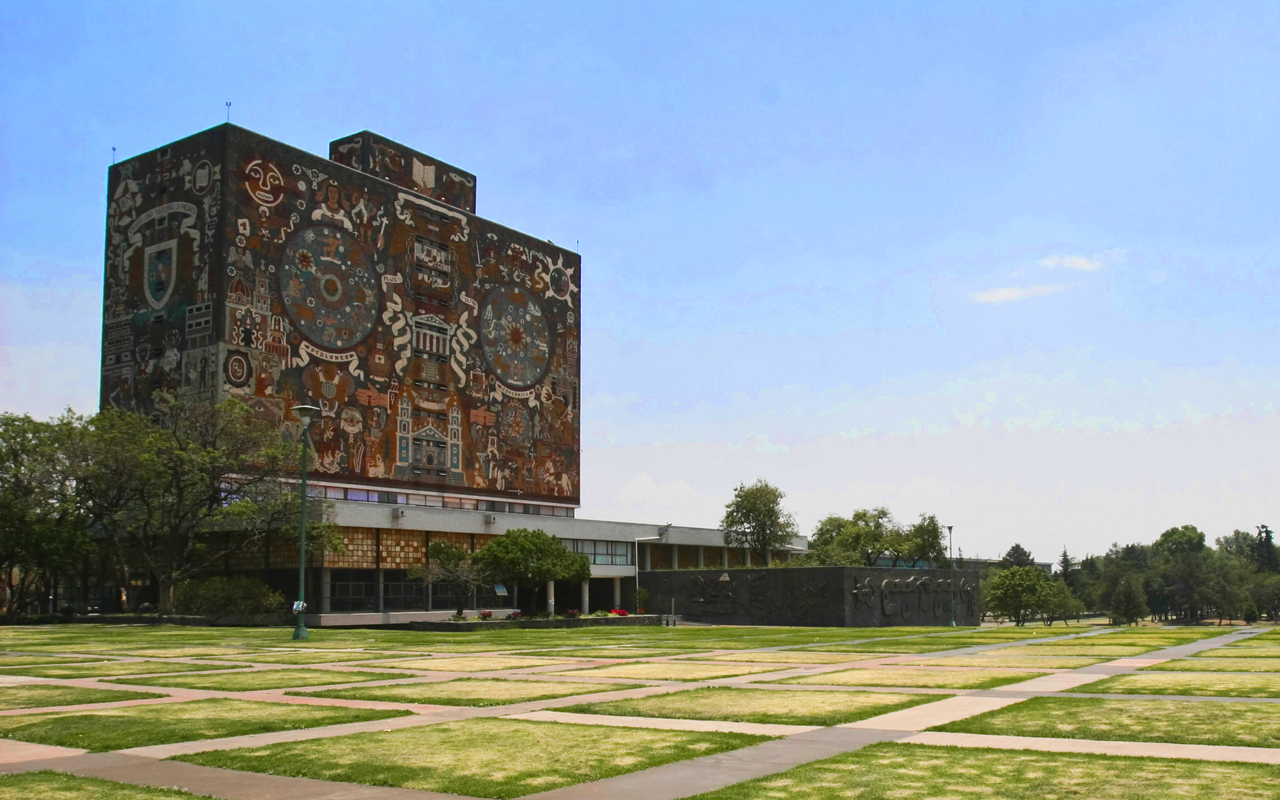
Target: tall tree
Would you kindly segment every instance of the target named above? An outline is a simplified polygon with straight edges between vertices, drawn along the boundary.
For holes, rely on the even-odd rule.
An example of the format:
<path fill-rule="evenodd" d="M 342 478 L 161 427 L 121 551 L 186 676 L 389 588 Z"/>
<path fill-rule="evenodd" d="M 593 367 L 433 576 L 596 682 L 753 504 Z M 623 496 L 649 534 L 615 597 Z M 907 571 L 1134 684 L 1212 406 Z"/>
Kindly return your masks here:
<path fill-rule="evenodd" d="M 1000 571 L 992 576 L 987 586 L 987 594 L 984 599 L 986 607 L 996 614 L 1006 617 L 1021 627 L 1039 611 L 1045 594 L 1049 589 L 1050 579 L 1043 569 L 1033 566 L 1014 566 Z"/>
<path fill-rule="evenodd" d="M 51 596 L 57 572 L 76 568 L 87 546 L 83 520 L 75 501 L 75 463 L 71 460 L 72 445 L 84 421 L 69 413 L 48 422 L 34 420 L 28 415 L 0 414 L 0 605 L 6 614 L 23 613 L 34 607 L 53 613 Z"/>
<path fill-rule="evenodd" d="M 1018 543 L 1014 543 L 1001 559 L 1001 566 L 1006 567 L 1025 567 L 1034 566 L 1035 563 L 1031 553 Z"/>
<path fill-rule="evenodd" d="M 720 526 L 725 533 L 726 545 L 747 548 L 757 555 L 764 565 L 771 564 L 771 551 L 784 549 L 790 546 L 797 530 L 793 515 L 783 508 L 781 502 L 785 495 L 784 491 L 761 479 L 750 485 L 741 484 L 735 489 L 733 498 L 726 506 Z"/>
<path fill-rule="evenodd" d="M 1149 612 L 1144 596 L 1141 578 L 1132 567 L 1121 567 L 1107 610 L 1113 622 L 1124 624 L 1134 623 L 1145 617 Z"/>
<path fill-rule="evenodd" d="M 76 495 L 86 516 L 110 545 L 125 580 L 141 570 L 155 578 L 161 611 L 172 611 L 176 584 L 219 563 L 227 554 L 260 544 L 269 533 L 295 537 L 300 505 L 295 480 L 298 474 L 298 444 L 282 441 L 275 424 L 253 417 L 247 405 L 232 399 L 215 405 L 160 396 L 152 417 L 117 409 L 104 410 L 90 420 L 80 443 Z M 307 504 L 309 539 L 317 550 L 336 539 L 336 529 L 325 521 L 329 504 L 316 498 Z"/>
<path fill-rule="evenodd" d="M 431 584 L 441 584 L 454 587 L 456 591 L 454 595 L 457 615 L 461 617 L 474 589 L 486 583 L 471 556 L 466 550 L 450 542 L 438 540 L 430 544 L 427 550 L 425 564 L 409 570 L 409 576 L 427 583 L 426 590 L 431 592 Z"/>
<path fill-rule="evenodd" d="M 903 559 L 911 566 L 917 566 L 923 561 L 936 567 L 948 565 L 947 545 L 945 533 L 936 516 L 931 514 L 921 514 L 919 520 L 905 529 L 906 545 L 903 549 Z"/>
<path fill-rule="evenodd" d="M 1268 573 L 1280 573 L 1280 553 L 1277 549 L 1271 529 L 1266 525 L 1260 525 L 1253 551 L 1253 560 L 1259 572 Z"/>

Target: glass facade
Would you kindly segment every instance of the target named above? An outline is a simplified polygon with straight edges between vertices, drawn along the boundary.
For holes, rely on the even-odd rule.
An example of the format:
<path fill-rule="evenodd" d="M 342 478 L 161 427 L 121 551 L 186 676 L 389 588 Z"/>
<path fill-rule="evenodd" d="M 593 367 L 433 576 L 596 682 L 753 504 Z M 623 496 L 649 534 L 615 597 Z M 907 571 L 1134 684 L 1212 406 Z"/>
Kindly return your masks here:
<path fill-rule="evenodd" d="M 593 565 L 622 566 L 629 566 L 633 564 L 629 542 L 566 539 L 562 540 L 572 552 L 585 554 Z"/>

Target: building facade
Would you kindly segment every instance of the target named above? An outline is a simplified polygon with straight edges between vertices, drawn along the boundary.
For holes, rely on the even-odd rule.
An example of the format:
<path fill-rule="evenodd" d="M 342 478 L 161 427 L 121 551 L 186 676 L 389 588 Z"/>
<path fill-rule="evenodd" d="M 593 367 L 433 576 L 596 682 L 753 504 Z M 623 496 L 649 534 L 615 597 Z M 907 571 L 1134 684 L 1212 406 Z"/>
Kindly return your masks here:
<path fill-rule="evenodd" d="M 321 408 L 311 427 L 314 490 L 333 501 L 346 549 L 318 557 L 309 574 L 311 608 L 330 613 L 414 613 L 451 605 L 452 599 L 432 598 L 406 576 L 435 536 L 474 550 L 512 527 L 541 527 L 592 558 L 593 580 L 569 605 L 621 605 L 638 569 L 668 557 L 675 567 L 711 546 L 725 550 L 715 563 L 732 561 L 719 531 L 573 520 L 580 499 L 580 400 L 581 260 L 576 253 L 476 216 L 476 176 L 367 130 L 332 142 L 326 159 L 227 123 L 111 166 L 108 177 L 101 405 L 146 411 L 159 392 L 193 395 L 211 401 L 238 397 L 290 439 L 301 435 L 297 404 Z M 257 572 L 291 597 L 298 554 L 290 542 L 278 541 L 228 559 L 227 570 Z M 474 604 L 497 605 L 499 598 L 476 597 Z M 657 542 L 656 556 L 636 541 Z"/>

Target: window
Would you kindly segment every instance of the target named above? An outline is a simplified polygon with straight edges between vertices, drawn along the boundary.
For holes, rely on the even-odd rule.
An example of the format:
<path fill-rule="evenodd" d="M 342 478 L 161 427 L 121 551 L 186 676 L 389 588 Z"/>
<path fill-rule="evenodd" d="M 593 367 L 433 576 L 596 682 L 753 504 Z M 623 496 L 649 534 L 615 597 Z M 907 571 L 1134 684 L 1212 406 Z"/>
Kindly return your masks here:
<path fill-rule="evenodd" d="M 586 555 L 592 565 L 621 566 L 627 566 L 631 564 L 629 542 L 623 542 L 588 540 L 565 540 L 566 546 L 574 552 Z"/>
<path fill-rule="evenodd" d="M 370 498 L 371 493 L 376 495 L 376 492 L 372 493 L 366 490 L 348 489 L 346 499 L 350 501 L 369 501 L 377 498 Z"/>
<path fill-rule="evenodd" d="M 325 496 L 329 499 L 339 499 L 337 500 L 345 499 L 345 493 L 344 489 L 337 487 L 325 487 Z"/>

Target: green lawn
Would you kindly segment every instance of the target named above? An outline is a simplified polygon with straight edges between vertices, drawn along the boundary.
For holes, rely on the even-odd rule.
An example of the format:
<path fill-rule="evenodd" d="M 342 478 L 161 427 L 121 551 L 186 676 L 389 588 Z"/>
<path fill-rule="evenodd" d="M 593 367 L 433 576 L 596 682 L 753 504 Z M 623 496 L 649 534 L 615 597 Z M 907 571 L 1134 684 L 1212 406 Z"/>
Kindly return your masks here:
<path fill-rule="evenodd" d="M 972 645 L 960 642 L 951 642 L 948 637 L 932 637 L 927 639 L 917 640 L 894 640 L 862 642 L 844 645 L 833 645 L 805 648 L 805 652 L 848 652 L 890 654 L 906 654 L 925 653 L 964 648 Z"/>
<path fill-rule="evenodd" d="M 676 719 L 723 720 L 758 723 L 829 726 L 852 722 L 942 699 L 951 695 L 826 691 L 792 691 L 725 687 L 704 687 L 691 690 L 632 699 L 581 704 L 559 709 L 567 712 Z"/>
<path fill-rule="evenodd" d="M 1275 766 L 1162 759 L 1136 758 L 892 744 L 879 744 L 697 796 L 696 800 L 911 800 L 959 800 L 963 798 L 990 798 L 994 800 L 1208 800 L 1273 800 L 1280 795 L 1280 771 Z"/>
<path fill-rule="evenodd" d="M 115 676 L 207 671 L 232 669 L 234 665 L 207 665 L 153 661 L 121 662 L 115 661 L 80 664 L 21 667 L 0 669 L 0 674 L 6 674 L 58 679 L 111 677 Z"/>
<path fill-rule="evenodd" d="M 60 665 L 93 662 L 98 659 L 87 658 L 65 657 L 50 655 L 35 655 L 33 656 L 0 656 L 0 669 L 12 667 L 39 665 Z"/>
<path fill-rule="evenodd" d="M 95 689 L 56 685 L 9 685 L 0 690 L 0 710 L 8 710 L 127 701 L 161 697 L 166 696 L 160 694 L 119 690 Z"/>
<path fill-rule="evenodd" d="M 932 666 L 1006 668 L 1027 669 L 1031 670 L 1074 669 L 1103 662 L 1110 659 L 1099 657 L 1061 656 L 1057 657 L 1036 655 L 1032 656 L 1005 655 L 997 651 L 988 653 L 930 658 L 914 660 L 905 663 L 916 666 Z"/>
<path fill-rule="evenodd" d="M 343 651 L 318 651 L 294 653 L 255 653 L 251 655 L 218 658 L 219 661 L 232 661 L 259 664 L 305 665 L 359 661 L 377 662 L 382 660 L 416 656 L 421 655 L 416 653 L 374 653 L 355 650 Z"/>
<path fill-rule="evenodd" d="M 556 658 L 582 658 L 597 659 L 601 658 L 620 659 L 634 659 L 682 655 L 686 655 L 690 652 L 686 649 L 616 647 L 618 648 L 599 647 L 601 648 L 579 648 L 564 650 L 553 650 L 522 652 L 520 656 L 542 656 Z"/>
<path fill-rule="evenodd" d="M 1264 658 L 1228 658 L 1195 657 L 1173 660 L 1141 668 L 1145 671 L 1197 672 L 1280 672 L 1280 659 Z"/>
<path fill-rule="evenodd" d="M 195 740 L 315 727 L 402 716 L 411 712 L 358 709 L 323 706 L 286 705 L 218 699 L 107 709 L 0 717 L 0 737 L 35 743 L 103 751 Z"/>
<path fill-rule="evenodd" d="M 1137 674 L 1122 675 L 1109 678 L 1075 688 L 1072 692 L 1094 694 L 1159 694 L 1193 696 L 1260 697 L 1269 698 L 1280 698 L 1280 675 L 1246 674 L 1192 674 L 1177 672 L 1142 672 Z"/>
<path fill-rule="evenodd" d="M 1084 644 L 1047 643 L 1046 644 L 1017 645 L 986 652 L 1006 656 L 1092 656 L 1113 658 L 1136 656 L 1158 648 L 1158 646 Z"/>
<path fill-rule="evenodd" d="M 159 789 L 47 771 L 0 775 L 0 800 L 100 800 L 196 800 L 196 795 L 169 789 Z"/>
<path fill-rule="evenodd" d="M 294 695 L 420 704 L 486 707 L 635 688 L 635 684 L 586 683 L 468 678 L 462 678 L 448 681 L 324 690 L 314 692 L 290 692 Z"/>
<path fill-rule="evenodd" d="M 550 673 L 558 676 L 612 678 L 636 680 L 699 681 L 776 671 L 787 667 L 756 665 L 670 662 L 640 662 L 609 665 L 598 667 Z"/>
<path fill-rule="evenodd" d="M 783 679 L 772 682 L 788 684 L 843 686 L 947 688 L 954 689 L 987 689 L 1040 677 L 1039 673 L 976 669 L 972 670 L 950 670 L 895 668 L 857 668 L 848 670 Z"/>
<path fill-rule="evenodd" d="M 1280 747 L 1280 705 L 1259 703 L 1199 702 L 1172 700 L 1112 700 L 1091 698 L 1037 697 L 1001 709 L 938 727 L 932 730 L 998 735 L 1262 747 Z"/>
<path fill-rule="evenodd" d="M 572 659 L 531 657 L 519 656 L 485 656 L 473 657 L 465 656 L 441 658 L 418 659 L 403 661 L 390 662 L 384 665 L 391 668 L 429 671 L 468 672 L 485 672 L 571 664 L 575 663 Z"/>
<path fill-rule="evenodd" d="M 658 765 L 740 748 L 768 740 L 763 736 L 642 729 L 604 728 L 599 726 L 493 719 L 473 719 L 386 732 L 370 733 L 226 751 L 214 751 L 183 756 L 175 760 L 228 769 L 439 792 L 487 798 L 512 798 L 650 768 Z"/>
<path fill-rule="evenodd" d="M 1280 645 L 1269 643 L 1252 643 L 1246 642 L 1218 648 L 1202 651 L 1193 657 L 1209 657 L 1280 658 Z"/>
<path fill-rule="evenodd" d="M 853 662 L 882 657 L 882 654 L 870 654 L 813 652 L 803 651 L 751 651 L 713 656 L 688 656 L 687 660 L 700 660 L 718 662 L 761 663 L 770 663 L 783 665 L 798 664 L 832 664 Z"/>
<path fill-rule="evenodd" d="M 339 671 L 313 669 L 284 669 L 255 670 L 194 675 L 181 675 L 145 678 L 123 678 L 109 681 L 113 683 L 234 692 L 267 690 L 397 679 L 397 673 Z"/>

